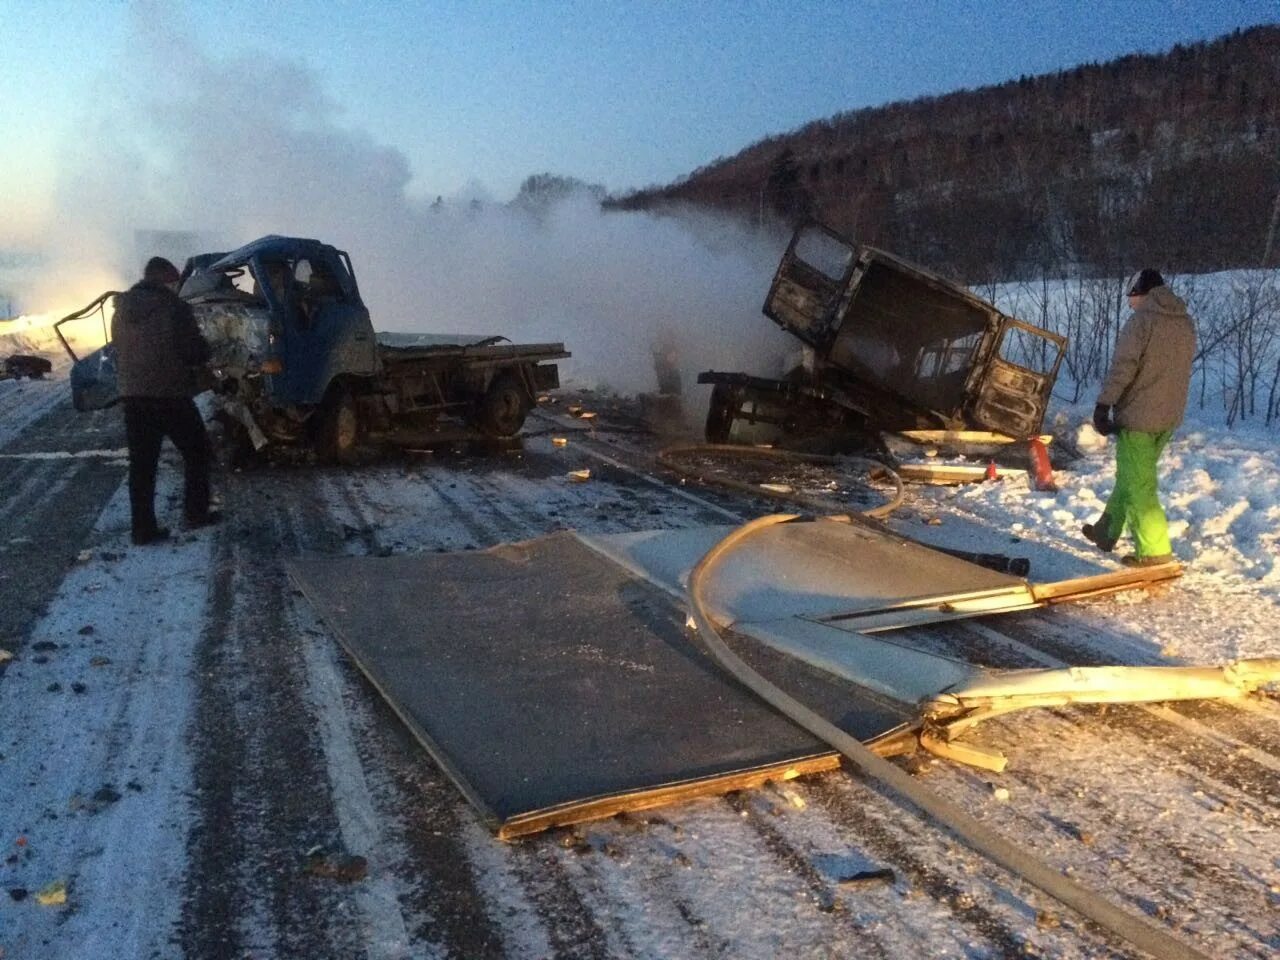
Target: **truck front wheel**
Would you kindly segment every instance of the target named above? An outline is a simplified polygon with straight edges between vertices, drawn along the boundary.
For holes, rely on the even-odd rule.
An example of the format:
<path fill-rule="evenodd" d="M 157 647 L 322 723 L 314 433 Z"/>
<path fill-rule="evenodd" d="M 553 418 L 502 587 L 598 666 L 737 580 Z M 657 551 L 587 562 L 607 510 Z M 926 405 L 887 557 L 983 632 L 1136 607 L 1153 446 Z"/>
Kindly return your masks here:
<path fill-rule="evenodd" d="M 476 419 L 478 427 L 487 435 L 499 438 L 509 438 L 518 434 L 527 416 L 529 404 L 525 389 L 516 377 L 510 374 L 504 374 L 494 379 L 480 403 Z"/>
<path fill-rule="evenodd" d="M 331 389 L 324 402 L 321 412 L 318 448 L 321 455 L 328 462 L 343 465 L 355 464 L 357 447 L 360 437 L 360 427 L 358 406 L 350 390 L 346 386 L 337 385 Z"/>

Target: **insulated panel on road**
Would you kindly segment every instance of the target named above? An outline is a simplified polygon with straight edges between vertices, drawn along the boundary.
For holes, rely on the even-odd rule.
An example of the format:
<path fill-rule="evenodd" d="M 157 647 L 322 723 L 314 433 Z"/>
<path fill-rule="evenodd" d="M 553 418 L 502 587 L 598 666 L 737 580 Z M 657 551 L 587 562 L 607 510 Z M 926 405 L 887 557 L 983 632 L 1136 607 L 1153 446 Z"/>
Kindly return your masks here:
<path fill-rule="evenodd" d="M 584 545 L 570 533 L 476 552 L 372 558 L 304 559 L 290 564 L 291 573 L 363 671 L 500 835 L 508 836 L 696 795 L 720 792 L 793 772 L 833 768 L 838 762 L 829 748 L 736 685 L 685 633 L 682 614 L 664 593 Z M 780 685 L 791 688 L 860 740 L 873 741 L 903 726 L 908 713 L 867 691 L 768 651 L 756 650 L 753 659 Z"/>
<path fill-rule="evenodd" d="M 835 621 L 915 608 L 936 610 L 935 619 L 948 619 L 958 604 L 985 598 L 996 607 L 1020 608 L 1035 603 L 1024 579 L 993 571 L 865 524 L 821 521 L 778 524 L 758 531 L 747 545 L 724 556 L 707 588 L 707 602 L 712 615 L 725 624 L 763 622 L 798 616 Z M 620 534 L 582 536 L 590 546 L 667 590 L 683 594 L 688 573 L 707 551 L 734 529 L 731 525 L 675 530 L 654 530 Z"/>

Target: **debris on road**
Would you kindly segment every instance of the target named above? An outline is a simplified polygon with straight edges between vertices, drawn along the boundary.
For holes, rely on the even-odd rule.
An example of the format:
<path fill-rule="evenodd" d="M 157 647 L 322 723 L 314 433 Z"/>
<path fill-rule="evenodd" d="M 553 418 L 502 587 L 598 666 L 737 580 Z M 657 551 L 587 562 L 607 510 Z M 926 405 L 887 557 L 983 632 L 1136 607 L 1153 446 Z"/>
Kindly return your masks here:
<path fill-rule="evenodd" d="M 50 883 L 40 890 L 35 896 L 36 902 L 43 906 L 58 906 L 65 905 L 67 901 L 67 889 L 65 881 L 57 880 Z"/>
<path fill-rule="evenodd" d="M 368 873 L 368 863 L 366 857 L 346 854 L 330 854 L 322 848 L 309 851 L 304 861 L 304 872 L 312 876 L 333 880 L 340 883 L 349 884 L 364 880 Z"/>
<path fill-rule="evenodd" d="M 48 359 L 39 356 L 22 354 L 13 354 L 5 359 L 0 371 L 0 379 L 12 378 L 17 379 L 25 377 L 29 379 L 41 379 L 52 371 L 52 364 Z"/>
<path fill-rule="evenodd" d="M 837 878 L 836 883 L 841 887 L 847 888 L 852 887 L 863 887 L 882 884 L 892 886 L 896 881 L 896 876 L 894 870 L 890 868 L 879 868 L 859 871 L 849 875 Z"/>
<path fill-rule="evenodd" d="M 123 795 L 110 784 L 105 784 L 93 794 L 91 799 L 98 804 L 109 805 L 119 801 Z"/>

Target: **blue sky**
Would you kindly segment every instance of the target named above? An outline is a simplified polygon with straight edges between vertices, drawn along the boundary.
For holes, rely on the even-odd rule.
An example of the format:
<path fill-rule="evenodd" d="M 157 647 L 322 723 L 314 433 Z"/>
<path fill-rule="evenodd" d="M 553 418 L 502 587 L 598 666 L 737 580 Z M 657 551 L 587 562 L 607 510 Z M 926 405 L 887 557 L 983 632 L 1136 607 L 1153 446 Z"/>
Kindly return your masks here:
<path fill-rule="evenodd" d="M 507 199 L 528 173 L 548 171 L 581 177 L 616 191 L 666 181 L 766 136 L 836 112 L 983 84 L 1216 36 L 1241 26 L 1280 21 L 1276 0 L 1057 2 L 1046 0 L 803 2 L 611 3 L 607 2 L 397 3 L 224 0 L 218 3 L 120 3 L 83 0 L 0 0 L 0 42 L 5 70 L 0 78 L 0 202 L 12 224 L 50 217 L 59 176 L 68 159 L 94 155 L 84 124 L 115 79 L 131 70 L 139 30 L 155 24 L 184 43 L 206 62 L 293 66 L 309 91 L 320 90 L 325 122 L 402 153 L 412 177 L 408 190 L 419 196 L 452 195 L 478 180 L 498 199 Z M 162 72 L 140 78 L 161 100 L 169 80 Z"/>

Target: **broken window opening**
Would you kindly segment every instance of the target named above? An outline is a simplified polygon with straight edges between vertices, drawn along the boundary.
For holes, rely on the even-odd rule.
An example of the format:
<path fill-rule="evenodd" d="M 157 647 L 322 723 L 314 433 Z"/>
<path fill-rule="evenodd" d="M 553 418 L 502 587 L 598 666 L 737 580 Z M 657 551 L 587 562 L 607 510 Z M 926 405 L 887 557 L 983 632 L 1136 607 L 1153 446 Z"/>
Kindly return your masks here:
<path fill-rule="evenodd" d="M 852 248 L 820 229 L 812 228 L 802 232 L 795 241 L 794 254 L 805 265 L 821 273 L 829 280 L 839 282 L 845 277 L 853 261 L 854 252 Z"/>
<path fill-rule="evenodd" d="M 1054 370 L 1060 350 L 1057 344 L 1034 332 L 1018 326 L 1010 325 L 1005 330 L 999 348 L 999 355 L 1002 360 L 1038 374 L 1049 374 Z"/>

